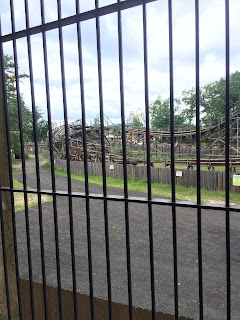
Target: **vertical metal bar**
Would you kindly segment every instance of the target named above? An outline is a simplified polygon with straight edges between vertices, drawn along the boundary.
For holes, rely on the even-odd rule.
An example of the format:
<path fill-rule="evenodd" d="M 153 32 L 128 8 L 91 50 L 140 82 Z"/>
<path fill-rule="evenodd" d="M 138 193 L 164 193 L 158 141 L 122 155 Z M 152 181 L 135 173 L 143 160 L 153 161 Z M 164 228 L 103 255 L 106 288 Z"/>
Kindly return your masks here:
<path fill-rule="evenodd" d="M 62 27 L 59 27 L 59 39 L 60 51 L 61 73 L 62 86 L 63 104 L 64 114 L 65 132 L 66 150 L 67 172 L 68 190 L 69 196 L 68 194 L 69 213 L 70 229 L 71 251 L 72 269 L 73 289 L 74 311 L 74 318 L 77 319 L 77 304 L 76 283 L 76 278 L 75 255 L 74 239 L 73 216 L 73 212 L 72 199 L 71 192 L 72 194 L 71 180 L 70 159 L 69 150 L 70 146 L 69 146 L 68 123 L 67 103 L 66 90 L 65 72 L 64 57 L 63 42 Z M 57 0 L 58 13 L 58 17 L 59 21 L 62 18 L 61 13 L 61 0 Z"/>
<path fill-rule="evenodd" d="M 44 307 L 45 319 L 49 318 L 48 317 L 47 312 L 47 303 L 46 282 L 46 275 L 44 246 L 43 225 L 42 212 L 41 195 L 40 191 L 41 191 L 40 175 L 39 162 L 38 145 L 38 141 L 36 125 L 37 121 L 36 114 L 35 95 L 34 86 L 33 70 L 32 63 L 32 58 L 31 41 L 30 36 L 27 36 L 28 56 L 29 68 L 30 80 L 32 109 L 33 127 L 34 141 L 35 153 L 36 175 L 37 180 L 38 202 L 39 220 L 40 242 L 41 253 L 42 275 L 43 287 Z M 29 29 L 29 11 L 28 0 L 25 0 L 25 8 L 26 28 Z"/>
<path fill-rule="evenodd" d="M 230 46 L 229 23 L 229 0 L 225 0 L 225 24 L 226 58 L 226 108 L 225 112 L 226 118 L 225 146 L 226 146 L 225 153 L 225 172 L 226 178 L 225 183 L 226 183 L 225 187 L 226 205 L 226 247 L 227 269 L 227 320 L 230 320 L 231 316 L 231 283 L 230 248 L 230 220 L 229 201 L 230 203 L 229 194 L 230 181 L 229 164 L 229 123 L 230 101 Z"/>
<path fill-rule="evenodd" d="M 3 46 L 1 42 L 0 45 L 0 57 L 1 63 L 2 77 L 3 91 L 4 95 L 5 117 L 7 136 L 8 155 L 9 171 L 10 191 L 11 202 L 11 206 L 12 210 L 11 209 L 12 221 L 13 237 L 14 243 L 15 261 L 16 279 L 18 302 L 19 316 L 20 320 L 22 320 L 22 313 L 21 294 L 20 292 L 19 273 L 18 259 L 17 246 L 16 223 L 15 216 L 14 195 L 13 190 L 13 181 L 12 162 L 10 144 L 10 133 L 9 120 L 7 104 L 6 85 L 4 70 L 4 65 Z M 0 23 L 0 38 L 2 35 L 1 24 L 1 20 Z"/>
<path fill-rule="evenodd" d="M 83 146 L 84 156 L 84 165 L 85 183 L 86 205 L 87 230 L 88 252 L 88 259 L 89 279 L 90 297 L 90 301 L 91 319 L 94 319 L 94 307 L 93 288 L 92 265 L 91 233 L 90 216 L 90 211 L 89 194 L 88 171 L 87 145 L 86 136 L 86 125 L 85 102 L 84 80 L 83 71 L 82 47 L 81 30 L 81 26 L 79 21 L 77 24 L 78 48 L 78 55 L 79 65 L 80 81 L 81 101 L 82 123 Z M 80 13 L 79 0 L 76 0 L 76 13 L 78 14 Z"/>
<path fill-rule="evenodd" d="M 4 222 L 5 224 L 4 218 L 2 202 L 2 191 L 0 191 L 0 217 L 1 231 L 2 249 L 3 257 L 4 271 L 5 285 L 6 297 L 7 303 L 8 319 L 11 320 L 11 312 L 10 299 L 8 281 L 8 275 L 7 262 L 7 258 L 5 241 L 5 237 Z"/>
<path fill-rule="evenodd" d="M 175 171 L 174 138 L 174 98 L 173 75 L 173 41 L 172 18 L 172 1 L 168 0 L 168 4 L 169 26 L 169 60 L 170 82 L 170 120 L 171 142 L 171 175 L 172 197 L 172 207 L 173 241 L 173 246 L 174 268 L 174 288 L 175 310 L 175 319 L 178 319 L 178 283 L 177 260 L 177 245 L 176 222 L 176 212 L 175 199 L 176 201 L 175 192 Z"/>
<path fill-rule="evenodd" d="M 112 304 L 111 283 L 111 275 L 110 262 L 109 241 L 108 218 L 108 208 L 107 201 L 106 197 L 107 197 L 106 174 L 105 146 L 104 125 L 104 120 L 103 99 L 102 76 L 101 50 L 100 30 L 99 15 L 96 18 L 96 26 L 97 48 L 98 74 L 99 95 L 100 113 L 101 137 L 102 166 L 103 187 L 104 207 L 104 213 L 105 231 L 106 253 L 107 271 L 108 293 L 108 305 L 109 319 L 112 319 Z M 98 9 L 99 7 L 99 1 L 95 0 L 95 8 Z"/>
<path fill-rule="evenodd" d="M 27 190 L 26 175 L 25 159 L 24 150 L 24 144 L 23 131 L 22 118 L 21 101 L 19 81 L 18 66 L 18 59 L 17 54 L 16 39 L 14 39 L 13 42 L 14 65 L 15 70 L 16 86 L 17 97 L 18 115 L 19 127 L 20 139 L 21 151 L 22 165 L 23 183 L 23 187 L 25 211 L 26 228 L 27 244 L 28 265 L 29 271 L 30 293 L 31 307 L 32 319 L 35 320 L 34 303 L 33 283 L 32 274 L 31 249 L 30 230 L 28 210 Z M 11 16 L 12 32 L 15 33 L 15 26 L 14 7 L 13 0 L 10 0 Z"/>
<path fill-rule="evenodd" d="M 150 253 L 150 259 L 151 281 L 151 288 L 152 310 L 152 319 L 154 320 L 156 315 L 155 308 L 155 292 L 154 269 L 154 259 L 153 236 L 153 228 L 152 205 L 151 181 L 151 173 L 150 158 L 151 154 L 150 145 L 150 132 L 149 109 L 149 100 L 148 77 L 148 66 L 147 43 L 147 27 L 146 8 L 146 4 L 144 1 L 143 6 L 143 37 L 144 59 L 144 71 L 145 93 L 145 103 L 146 125 L 146 135 L 147 157 L 147 174 L 148 196 L 148 203 L 149 225 L 149 231 Z"/>
<path fill-rule="evenodd" d="M 123 60 L 122 37 L 122 23 L 121 12 L 119 8 L 118 13 L 118 38 L 119 60 L 119 66 L 120 86 L 120 90 L 121 112 L 122 134 L 122 139 L 123 161 L 123 165 L 124 187 L 125 209 L 125 227 L 126 239 L 127 261 L 128 287 L 128 293 L 129 315 L 129 320 L 133 319 L 132 304 L 132 287 L 131 266 L 131 262 L 130 239 L 129 215 L 128 194 L 128 186 L 127 181 L 128 177 L 127 168 L 127 162 L 126 137 L 125 114 L 124 91 L 123 68 Z M 120 0 L 117 1 L 120 3 Z"/>
<path fill-rule="evenodd" d="M 238 133 L 239 127 L 239 118 L 237 114 L 237 154 L 238 156 L 239 144 L 239 131 Z"/>
<path fill-rule="evenodd" d="M 60 320 L 62 320 L 63 315 L 62 314 L 62 305 L 61 282 L 60 258 L 59 250 L 59 246 L 58 223 L 57 205 L 56 194 L 56 183 L 55 179 L 54 160 L 53 145 L 52 140 L 51 109 L 50 96 L 49 83 L 48 64 L 47 47 L 46 38 L 46 34 L 43 30 L 42 37 L 43 44 L 44 64 L 45 79 L 46 93 L 47 107 L 48 125 L 49 145 L 50 153 L 51 175 L 52 186 L 53 196 L 53 200 L 54 222 L 55 244 L 56 248 L 56 258 L 57 272 L 58 294 L 59 316 Z M 42 24 L 45 25 L 45 19 L 44 0 L 40 0 L 41 6 L 41 16 Z"/>
<path fill-rule="evenodd" d="M 202 232 L 201 209 L 201 173 L 200 162 L 201 152 L 200 129 L 200 86 L 199 67 L 200 69 L 199 62 L 199 1 L 195 0 L 195 47 L 196 53 L 195 51 L 196 59 L 196 145 L 197 167 L 197 204 L 199 205 L 197 209 L 197 218 L 198 240 L 198 257 L 199 279 L 199 320 L 203 320 L 203 290 L 202 267 Z"/>

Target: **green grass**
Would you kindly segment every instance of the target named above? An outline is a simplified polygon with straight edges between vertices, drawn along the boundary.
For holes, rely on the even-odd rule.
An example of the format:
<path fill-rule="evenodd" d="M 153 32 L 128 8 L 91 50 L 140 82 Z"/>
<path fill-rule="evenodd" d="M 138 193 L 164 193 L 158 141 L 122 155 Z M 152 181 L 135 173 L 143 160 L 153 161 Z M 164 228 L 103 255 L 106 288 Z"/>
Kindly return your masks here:
<path fill-rule="evenodd" d="M 187 169 L 187 165 L 185 165 L 175 164 L 175 168 L 178 169 Z M 154 163 L 154 167 L 160 167 L 158 168 L 165 167 L 165 163 Z M 215 167 L 215 171 L 225 171 L 225 167 Z M 204 171 L 208 171 L 208 166 L 201 166 L 201 170 Z M 193 166 L 193 169 L 196 170 L 196 166 Z M 240 168 L 237 168 L 239 172 L 240 172 Z M 167 167 L 170 168 L 170 166 Z M 191 170 L 190 168 L 189 170 Z"/>
<path fill-rule="evenodd" d="M 175 168 L 177 169 L 184 170 L 182 169 L 187 169 L 187 165 L 185 165 L 175 164 Z M 154 167 L 159 168 L 163 168 L 165 167 L 165 163 L 154 163 Z M 225 171 L 225 167 L 224 166 L 222 167 L 215 167 L 214 171 L 219 171 L 223 172 Z M 201 171 L 208 171 L 208 166 L 201 166 Z M 240 175 L 240 169 L 238 166 L 236 169 L 236 173 L 239 173 Z M 196 166 L 193 166 L 193 171 L 194 170 L 198 169 L 197 168 Z M 144 164 L 138 164 L 138 166 L 144 166 Z M 170 168 L 170 166 L 166 167 L 169 168 Z M 188 169 L 188 170 L 192 170 L 192 169 Z"/>
<path fill-rule="evenodd" d="M 45 155 L 45 154 L 40 152 L 39 155 L 40 156 L 48 160 L 49 160 L 49 157 Z"/>
<path fill-rule="evenodd" d="M 24 198 L 24 194 L 21 192 L 15 192 L 14 195 L 14 200 L 15 212 L 17 212 L 23 210 L 25 207 Z M 27 195 L 28 203 L 28 208 L 30 208 L 36 206 L 38 203 L 38 196 L 35 194 L 29 194 Z M 23 188 L 23 184 L 14 178 L 13 179 L 13 184 L 14 188 L 24 189 Z M 51 202 L 52 201 L 52 197 L 47 195 L 42 195 L 41 198 L 41 203 Z"/>
<path fill-rule="evenodd" d="M 15 192 L 14 195 L 14 199 L 15 211 L 17 212 L 23 210 L 24 210 L 25 206 L 24 199 L 24 194 L 21 192 Z M 38 196 L 35 194 L 29 194 L 27 195 L 28 203 L 28 207 L 30 208 L 36 206 L 38 203 Z M 23 184 L 18 181 L 17 179 L 13 178 L 13 184 L 14 188 L 23 189 Z M 41 198 L 41 203 L 51 202 L 52 201 L 52 197 L 47 195 L 42 195 Z M 15 165 L 20 163 L 21 164 L 22 159 L 16 160 L 14 158 L 12 162 L 14 166 Z M 34 153 L 30 152 L 32 153 L 27 153 L 28 157 L 28 161 L 29 160 L 31 159 L 30 155 L 34 155 Z M 43 153 L 39 153 L 39 156 L 41 156 L 48 160 L 48 156 L 47 158 Z M 13 169 L 13 175 L 16 175 L 19 171 L 15 169 Z"/>
<path fill-rule="evenodd" d="M 49 157 L 45 155 L 43 154 L 45 153 L 39 152 L 38 155 L 46 159 L 49 159 Z M 35 152 L 28 152 L 24 154 L 27 154 L 28 156 L 32 156 L 31 155 L 35 157 Z"/>
<path fill-rule="evenodd" d="M 225 203 L 225 192 L 221 191 L 211 191 L 202 189 L 201 192 L 201 196 L 202 202 L 213 203 Z M 176 185 L 176 199 L 196 202 L 197 189 L 193 187 L 187 187 Z M 152 183 L 152 194 L 161 197 L 171 197 L 171 185 L 164 184 Z M 147 193 L 147 179 L 140 180 L 130 179 L 128 181 L 128 190 L 142 192 Z M 117 188 L 124 189 L 124 183 L 123 179 L 119 179 L 108 177 L 107 180 L 107 186 Z M 230 200 L 232 205 L 240 205 L 240 193 L 230 193 Z M 102 176 L 89 176 L 89 183 L 97 184 L 102 185 Z M 70 178 L 80 181 L 84 181 L 84 174 L 76 173 L 72 173 Z M 67 177 L 67 171 L 55 169 L 55 173 L 62 176 Z M 45 170 L 50 171 L 50 166 L 47 162 L 44 166 Z"/>

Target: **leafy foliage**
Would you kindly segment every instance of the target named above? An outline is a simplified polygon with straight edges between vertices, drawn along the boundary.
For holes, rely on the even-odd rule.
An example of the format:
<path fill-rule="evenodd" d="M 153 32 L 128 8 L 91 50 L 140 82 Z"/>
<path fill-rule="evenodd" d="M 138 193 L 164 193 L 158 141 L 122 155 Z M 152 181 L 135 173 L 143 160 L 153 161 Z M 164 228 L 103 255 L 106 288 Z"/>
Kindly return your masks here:
<path fill-rule="evenodd" d="M 210 121 L 213 125 L 217 124 L 219 117 L 225 118 L 226 98 L 226 81 L 223 77 L 218 80 L 210 83 L 200 88 L 200 100 L 201 120 L 203 125 L 208 125 Z M 175 115 L 174 118 L 175 126 L 180 125 L 190 125 L 192 124 L 196 114 L 196 97 L 195 88 L 182 91 L 182 101 L 186 107 L 180 114 L 176 114 L 179 111 L 180 99 L 175 99 L 174 103 L 175 105 Z M 169 100 L 162 100 L 159 96 L 151 105 L 150 109 L 152 118 L 151 122 L 153 129 L 167 129 L 170 124 L 170 115 Z M 240 72 L 236 71 L 230 75 L 230 110 L 235 111 L 240 109 Z"/>
<path fill-rule="evenodd" d="M 9 120 L 10 133 L 11 143 L 11 149 L 15 155 L 20 156 L 20 142 L 19 121 L 18 114 L 19 116 L 18 108 L 17 95 L 15 83 L 16 82 L 15 75 L 15 66 L 12 57 L 4 54 L 4 67 L 6 86 L 7 100 Z M 28 142 L 33 139 L 33 122 L 32 113 L 26 105 L 22 96 L 20 96 L 20 103 L 22 118 L 22 126 L 24 142 Z M 36 107 L 36 122 L 37 140 L 46 140 L 47 134 L 47 122 L 43 119 L 42 114 L 38 107 Z M 19 74 L 19 79 L 23 79 L 29 76 L 26 74 Z"/>
<path fill-rule="evenodd" d="M 169 130 L 170 124 L 170 99 L 163 100 L 161 99 L 163 98 L 159 97 L 150 105 L 151 121 L 151 125 L 153 129 Z M 175 111 L 174 122 L 175 126 L 178 126 L 183 125 L 184 121 L 184 116 L 180 113 L 179 115 L 180 100 L 178 99 L 174 99 L 174 113 Z"/>
<path fill-rule="evenodd" d="M 210 121 L 213 125 L 218 123 L 217 122 L 218 117 L 225 117 L 226 97 L 226 81 L 224 78 L 220 78 L 220 80 L 210 83 L 202 87 L 200 91 L 200 105 L 203 124 L 207 125 Z M 240 72 L 236 71 L 230 75 L 230 109 L 233 111 L 240 109 Z M 183 91 L 183 101 L 187 107 L 183 112 L 186 119 L 190 124 L 195 116 L 196 96 L 194 88 L 188 91 Z"/>
<path fill-rule="evenodd" d="M 143 124 L 141 122 L 139 118 L 139 116 L 134 116 L 133 119 L 132 127 L 135 129 L 139 129 L 142 128 Z"/>
<path fill-rule="evenodd" d="M 47 121 L 43 119 L 42 113 L 38 106 L 37 105 L 35 110 L 36 116 L 36 133 L 38 141 L 44 141 L 47 139 L 48 125 Z M 31 135 L 30 136 L 31 140 L 34 140 L 33 132 L 33 128 L 31 131 Z"/>

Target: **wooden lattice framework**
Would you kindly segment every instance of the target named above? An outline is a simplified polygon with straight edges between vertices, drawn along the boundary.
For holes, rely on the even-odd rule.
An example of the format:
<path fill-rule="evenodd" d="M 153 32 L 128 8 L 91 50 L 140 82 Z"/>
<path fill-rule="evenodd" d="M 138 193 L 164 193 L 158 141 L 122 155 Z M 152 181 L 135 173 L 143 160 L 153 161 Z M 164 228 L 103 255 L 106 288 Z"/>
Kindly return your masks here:
<path fill-rule="evenodd" d="M 202 164 L 207 164 L 211 167 L 220 165 L 224 165 L 223 155 L 225 151 L 225 144 L 224 140 L 225 128 L 225 121 L 219 117 L 217 125 L 212 125 L 209 122 L 209 126 L 201 129 L 201 138 L 202 146 L 201 150 L 202 156 Z M 195 163 L 196 149 L 195 145 L 196 131 L 189 127 L 189 130 L 181 130 L 175 132 L 175 152 L 178 157 L 177 162 L 186 164 L 190 169 Z M 136 129 L 128 126 L 126 129 L 126 136 L 129 153 L 126 163 L 137 164 L 146 162 L 145 152 L 146 140 L 146 128 Z M 169 139 L 171 135 L 170 131 L 158 130 L 151 130 L 150 136 L 152 163 L 163 162 L 167 165 L 171 165 L 170 160 L 170 148 Z M 104 127 L 105 149 L 106 161 L 122 163 L 122 140 L 121 127 L 112 125 Z M 83 147 L 82 126 L 79 121 L 68 125 L 70 161 L 83 161 Z M 101 130 L 100 126 L 86 126 L 87 154 L 88 161 L 102 162 L 101 141 Z M 237 127 L 238 118 L 240 118 L 239 112 L 231 113 L 230 122 L 231 144 L 230 142 L 231 160 L 234 166 L 240 164 L 240 152 L 237 148 L 236 141 L 238 138 Z M 66 159 L 65 125 L 53 129 L 53 146 L 59 158 Z M 136 149 L 136 146 L 141 145 L 140 151 L 134 154 L 129 151 Z"/>

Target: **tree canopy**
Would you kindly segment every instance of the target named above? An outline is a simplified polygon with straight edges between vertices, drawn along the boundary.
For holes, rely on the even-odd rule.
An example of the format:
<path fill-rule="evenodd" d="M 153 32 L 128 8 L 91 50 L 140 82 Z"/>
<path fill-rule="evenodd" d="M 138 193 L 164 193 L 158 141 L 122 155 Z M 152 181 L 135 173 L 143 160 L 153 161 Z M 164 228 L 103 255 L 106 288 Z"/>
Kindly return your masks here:
<path fill-rule="evenodd" d="M 210 120 L 214 125 L 216 122 L 218 117 L 225 117 L 226 95 L 226 81 L 224 78 L 220 78 L 220 80 L 208 84 L 202 88 L 201 99 L 201 106 L 203 109 L 203 122 L 206 123 Z M 235 111 L 240 108 L 240 72 L 236 71 L 230 75 L 230 110 Z"/>
<path fill-rule="evenodd" d="M 163 100 L 160 96 L 150 105 L 151 121 L 151 125 L 153 129 L 169 130 L 170 124 L 170 100 L 168 99 Z M 175 117 L 174 122 L 175 120 L 175 126 L 179 126 L 184 124 L 184 119 L 183 115 L 179 112 L 180 104 L 180 100 L 178 99 L 174 99 L 174 107 Z"/>
<path fill-rule="evenodd" d="M 12 57 L 4 54 L 4 69 L 6 85 L 7 101 L 9 120 L 11 146 L 12 152 L 20 156 L 20 140 L 19 127 L 18 110 L 17 95 L 15 83 L 15 66 Z M 32 113 L 26 105 L 22 96 L 20 96 L 20 100 L 22 116 L 22 124 L 24 141 L 28 142 L 34 139 L 33 134 L 33 122 Z M 46 140 L 48 128 L 47 123 L 43 118 L 40 109 L 36 106 L 36 122 L 37 140 Z M 19 74 L 19 79 L 22 79 L 28 77 L 27 74 Z"/>
<path fill-rule="evenodd" d="M 210 121 L 213 125 L 217 124 L 219 117 L 225 118 L 226 96 L 226 81 L 223 77 L 218 80 L 205 85 L 200 88 L 200 100 L 201 120 L 203 125 L 208 125 Z M 191 125 L 195 119 L 196 109 L 196 97 L 195 88 L 183 91 L 180 99 L 175 99 L 174 103 L 175 105 L 175 116 L 174 118 L 175 126 L 180 125 Z M 170 114 L 169 99 L 163 100 L 161 98 L 157 98 L 150 106 L 151 118 L 151 124 L 153 129 L 164 129 L 170 126 Z M 236 71 L 230 75 L 230 109 L 233 111 L 240 110 L 240 72 Z M 181 113 L 178 112 L 181 101 L 185 107 Z"/>
<path fill-rule="evenodd" d="M 134 129 L 139 129 L 143 127 L 143 125 L 140 120 L 139 118 L 140 117 L 136 115 L 136 116 L 133 117 L 133 121 L 132 126 Z"/>

